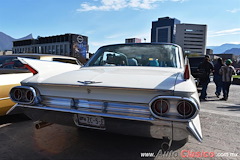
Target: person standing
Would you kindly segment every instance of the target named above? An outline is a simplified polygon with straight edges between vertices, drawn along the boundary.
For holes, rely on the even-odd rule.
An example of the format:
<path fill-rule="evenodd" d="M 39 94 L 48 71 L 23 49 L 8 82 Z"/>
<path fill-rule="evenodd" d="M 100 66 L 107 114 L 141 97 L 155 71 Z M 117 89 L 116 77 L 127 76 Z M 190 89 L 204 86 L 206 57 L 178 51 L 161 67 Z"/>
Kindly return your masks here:
<path fill-rule="evenodd" d="M 226 65 L 227 66 L 222 66 L 220 70 L 219 71 L 220 75 L 222 75 L 223 87 L 223 98 L 219 100 L 223 100 L 227 101 L 228 99 L 230 86 L 233 80 L 232 76 L 236 74 L 235 68 L 231 65 L 232 63 L 233 62 L 229 59 L 225 61 Z"/>
<path fill-rule="evenodd" d="M 223 87 L 222 79 L 222 75 L 220 75 L 219 71 L 222 66 L 224 66 L 224 64 L 222 58 L 218 58 L 217 61 L 217 62 L 214 66 L 213 78 L 214 84 L 215 82 L 216 88 L 215 95 L 219 98 L 220 95 Z"/>
<path fill-rule="evenodd" d="M 201 101 L 206 101 L 207 93 L 207 88 L 210 81 L 210 73 L 214 71 L 213 70 L 214 66 L 213 65 L 210 61 L 210 57 L 207 55 L 206 55 L 202 63 L 200 63 L 199 67 L 198 65 L 198 70 L 200 74 L 200 82 L 202 86 L 202 89 L 200 97 L 199 97 Z"/>

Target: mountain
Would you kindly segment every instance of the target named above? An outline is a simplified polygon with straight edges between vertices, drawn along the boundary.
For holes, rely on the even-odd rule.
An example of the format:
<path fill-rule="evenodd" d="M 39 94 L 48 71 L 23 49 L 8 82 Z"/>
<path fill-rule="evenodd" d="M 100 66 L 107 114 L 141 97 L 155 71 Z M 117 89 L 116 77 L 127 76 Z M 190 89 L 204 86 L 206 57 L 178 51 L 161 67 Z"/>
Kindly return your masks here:
<path fill-rule="evenodd" d="M 2 32 L 0 32 L 0 51 L 9 50 L 11 50 L 12 46 L 12 41 L 14 41 L 14 38 L 11 37 L 7 35 Z"/>
<path fill-rule="evenodd" d="M 13 38 L 10 36 L 2 32 L 0 32 L 0 51 L 8 50 L 12 50 L 13 45 L 13 41 L 19 40 L 32 39 L 33 39 L 32 34 L 30 34 L 22 38 L 17 39 Z"/>
<path fill-rule="evenodd" d="M 227 53 L 224 51 L 231 50 L 233 48 L 240 48 L 240 44 L 224 44 L 220 46 L 209 46 L 206 48 L 212 49 L 214 54 L 216 54 Z M 229 51 L 228 53 L 230 53 Z"/>
<path fill-rule="evenodd" d="M 225 50 L 227 51 L 223 52 L 227 54 L 228 53 L 236 55 L 240 55 L 240 48 L 231 48 L 233 49 Z"/>

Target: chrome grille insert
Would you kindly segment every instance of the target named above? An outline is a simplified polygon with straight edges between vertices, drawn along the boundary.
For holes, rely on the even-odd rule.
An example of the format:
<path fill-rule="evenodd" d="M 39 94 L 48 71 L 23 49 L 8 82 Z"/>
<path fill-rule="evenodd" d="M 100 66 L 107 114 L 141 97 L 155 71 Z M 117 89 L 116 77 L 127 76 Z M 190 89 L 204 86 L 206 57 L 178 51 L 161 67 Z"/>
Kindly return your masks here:
<path fill-rule="evenodd" d="M 75 110 L 99 113 L 104 113 L 116 115 L 130 116 L 147 118 L 151 117 L 151 114 L 149 109 L 148 104 L 143 104 L 125 103 L 117 102 L 101 101 L 93 100 L 77 99 L 65 98 L 57 97 L 41 96 L 42 98 L 41 104 L 48 107 L 58 108 Z"/>

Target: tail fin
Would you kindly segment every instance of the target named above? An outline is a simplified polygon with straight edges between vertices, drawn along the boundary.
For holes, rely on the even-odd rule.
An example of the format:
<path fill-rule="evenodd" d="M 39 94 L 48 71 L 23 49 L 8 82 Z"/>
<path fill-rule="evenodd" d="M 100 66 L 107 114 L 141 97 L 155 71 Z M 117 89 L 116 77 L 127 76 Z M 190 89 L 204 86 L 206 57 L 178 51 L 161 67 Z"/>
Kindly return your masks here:
<path fill-rule="evenodd" d="M 38 60 L 34 59 L 24 58 L 18 57 L 19 60 L 34 74 L 49 74 L 54 75 L 69 71 L 74 70 L 80 69 L 81 66 L 79 65 L 67 63 L 52 61 Z"/>

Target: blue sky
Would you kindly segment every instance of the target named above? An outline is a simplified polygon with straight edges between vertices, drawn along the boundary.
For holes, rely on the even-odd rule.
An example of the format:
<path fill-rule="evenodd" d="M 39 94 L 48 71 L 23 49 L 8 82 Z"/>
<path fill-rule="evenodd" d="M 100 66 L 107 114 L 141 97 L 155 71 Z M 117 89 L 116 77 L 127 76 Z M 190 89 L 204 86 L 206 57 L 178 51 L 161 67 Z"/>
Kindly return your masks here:
<path fill-rule="evenodd" d="M 151 25 L 152 21 L 156 21 L 158 18 L 167 16 L 179 19 L 182 23 L 205 24 L 208 26 L 207 37 L 207 46 L 220 45 L 226 43 L 231 43 L 240 44 L 240 0 L 0 0 L 0 31 L 5 33 L 15 38 L 20 38 L 32 33 L 34 38 L 38 36 L 47 36 L 58 35 L 68 33 L 74 33 L 88 36 L 89 40 L 90 52 L 95 52 L 97 48 L 103 45 L 117 43 L 124 43 L 125 38 L 130 38 L 134 37 L 143 39 L 146 38 L 146 42 L 150 42 Z"/>

